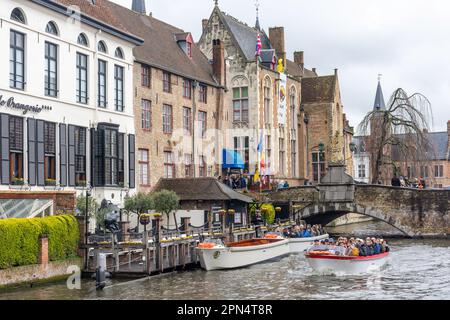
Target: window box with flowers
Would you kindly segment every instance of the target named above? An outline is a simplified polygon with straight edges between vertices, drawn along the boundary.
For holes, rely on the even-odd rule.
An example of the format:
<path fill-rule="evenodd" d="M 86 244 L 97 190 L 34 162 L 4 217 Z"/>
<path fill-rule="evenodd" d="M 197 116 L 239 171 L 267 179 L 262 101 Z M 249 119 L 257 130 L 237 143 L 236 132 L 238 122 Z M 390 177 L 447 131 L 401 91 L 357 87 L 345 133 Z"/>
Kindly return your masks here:
<path fill-rule="evenodd" d="M 86 187 L 87 185 L 87 181 L 85 180 L 80 180 L 76 182 L 76 187 Z"/>
<path fill-rule="evenodd" d="M 25 183 L 23 178 L 13 178 L 11 182 L 11 185 L 18 186 L 23 186 Z"/>
<path fill-rule="evenodd" d="M 45 186 L 54 187 L 56 186 L 56 180 L 54 179 L 45 179 Z"/>

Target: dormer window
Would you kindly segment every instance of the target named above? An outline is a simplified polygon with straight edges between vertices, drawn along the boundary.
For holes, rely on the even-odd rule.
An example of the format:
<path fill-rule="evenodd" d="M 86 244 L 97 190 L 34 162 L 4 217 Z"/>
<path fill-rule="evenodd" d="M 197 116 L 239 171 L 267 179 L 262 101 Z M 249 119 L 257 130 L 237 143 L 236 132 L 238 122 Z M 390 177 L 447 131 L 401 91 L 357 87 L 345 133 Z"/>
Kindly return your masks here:
<path fill-rule="evenodd" d="M 189 58 L 192 58 L 192 50 L 193 38 L 191 34 L 192 33 L 182 33 L 178 34 L 175 34 L 175 38 L 177 42 L 180 47 L 185 53 Z"/>

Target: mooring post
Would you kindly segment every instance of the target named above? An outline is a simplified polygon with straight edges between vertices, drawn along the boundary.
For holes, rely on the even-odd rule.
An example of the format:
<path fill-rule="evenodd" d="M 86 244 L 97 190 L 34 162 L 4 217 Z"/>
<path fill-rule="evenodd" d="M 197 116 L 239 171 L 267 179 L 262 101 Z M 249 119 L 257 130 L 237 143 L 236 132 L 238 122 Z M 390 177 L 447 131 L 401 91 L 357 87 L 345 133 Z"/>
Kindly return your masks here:
<path fill-rule="evenodd" d="M 153 224 L 155 232 L 154 236 L 155 242 L 155 256 L 156 268 L 158 271 L 162 271 L 162 261 L 161 252 L 162 254 L 161 245 L 161 238 L 160 240 L 161 234 L 161 221 L 160 217 L 155 217 L 153 220 Z"/>
<path fill-rule="evenodd" d="M 144 263 L 145 269 L 145 274 L 149 275 L 149 257 L 148 242 L 148 238 L 147 225 L 144 225 L 144 233 L 143 237 L 144 241 L 144 251 L 145 265 Z"/>

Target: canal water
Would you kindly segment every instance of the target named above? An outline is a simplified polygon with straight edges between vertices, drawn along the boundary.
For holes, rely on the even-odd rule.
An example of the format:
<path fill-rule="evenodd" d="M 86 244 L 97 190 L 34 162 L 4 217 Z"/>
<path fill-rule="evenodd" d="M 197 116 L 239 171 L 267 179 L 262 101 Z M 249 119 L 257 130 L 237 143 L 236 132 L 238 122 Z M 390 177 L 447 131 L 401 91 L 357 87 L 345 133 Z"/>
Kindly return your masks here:
<path fill-rule="evenodd" d="M 262 299 L 288 300 L 299 299 L 340 299 L 344 300 L 367 299 L 450 299 L 450 240 L 418 240 L 393 239 L 389 241 L 392 248 L 392 252 L 389 264 L 381 271 L 369 275 L 359 276 L 326 276 L 315 274 L 301 255 L 294 255 L 275 261 L 238 270 L 206 272 L 199 270 L 190 272 L 169 274 L 130 282 L 118 281 L 110 282 L 103 292 L 96 292 L 93 281 L 83 281 L 81 290 L 68 290 L 65 284 L 60 284 L 29 288 L 0 293 L 0 299 L 142 299 L 175 299 L 179 300 L 200 299 L 238 300 L 243 299 L 257 300 Z M 367 235 L 387 234 L 398 235 L 397 231 L 381 223 L 370 222 L 361 224 L 335 228 L 331 232 L 354 234 L 362 236 Z"/>

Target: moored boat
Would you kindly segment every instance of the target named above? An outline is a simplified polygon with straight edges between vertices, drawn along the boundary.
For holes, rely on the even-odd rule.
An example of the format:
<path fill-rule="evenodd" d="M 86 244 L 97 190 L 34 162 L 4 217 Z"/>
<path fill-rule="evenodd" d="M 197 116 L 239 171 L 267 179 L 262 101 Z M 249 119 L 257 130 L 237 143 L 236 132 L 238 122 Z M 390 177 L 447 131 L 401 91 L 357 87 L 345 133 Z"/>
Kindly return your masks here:
<path fill-rule="evenodd" d="M 311 267 L 317 272 L 322 273 L 345 274 L 360 274 L 367 273 L 378 270 L 386 264 L 389 256 L 389 252 L 376 255 L 360 257 L 346 256 L 335 255 L 325 251 L 326 252 L 311 252 L 304 254 Z"/>
<path fill-rule="evenodd" d="M 308 249 L 313 245 L 315 241 L 319 241 L 324 240 L 329 238 L 329 234 L 325 234 L 320 236 L 307 238 L 291 238 L 289 239 L 289 243 L 290 253 L 302 253 Z"/>
<path fill-rule="evenodd" d="M 225 245 L 219 243 L 207 242 L 200 244 L 196 249 L 199 256 L 201 267 L 208 271 L 226 269 L 232 269 L 244 267 L 281 257 L 289 254 L 289 240 L 281 238 L 266 238 L 262 239 L 258 239 L 246 240 L 238 242 L 229 243 Z"/>

